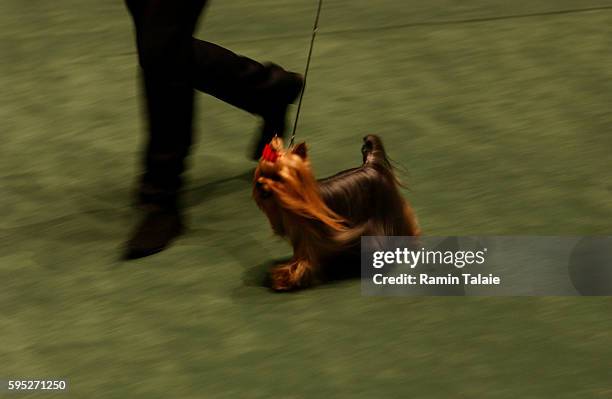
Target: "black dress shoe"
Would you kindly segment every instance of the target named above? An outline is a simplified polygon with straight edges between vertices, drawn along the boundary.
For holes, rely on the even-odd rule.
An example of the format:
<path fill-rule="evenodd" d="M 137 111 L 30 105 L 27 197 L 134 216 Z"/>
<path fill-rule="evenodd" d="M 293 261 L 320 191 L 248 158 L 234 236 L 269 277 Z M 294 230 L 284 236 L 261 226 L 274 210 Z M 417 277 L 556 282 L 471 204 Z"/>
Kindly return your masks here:
<path fill-rule="evenodd" d="M 274 104 L 271 104 L 262 114 L 263 122 L 258 139 L 253 147 L 251 158 L 256 161 L 261 157 L 264 148 L 274 136 L 284 137 L 287 123 L 287 112 L 289 105 L 293 103 L 298 97 L 303 88 L 304 84 L 303 77 L 299 74 L 285 71 L 279 68 L 276 72 L 279 76 L 274 88 L 275 96 Z"/>
<path fill-rule="evenodd" d="M 170 209 L 159 209 L 149 210 L 142 221 L 134 230 L 131 237 L 127 243 L 123 257 L 126 260 L 136 259 L 152 255 L 163 250 L 177 237 L 183 233 L 184 227 L 182 217 L 180 211 L 175 207 Z"/>

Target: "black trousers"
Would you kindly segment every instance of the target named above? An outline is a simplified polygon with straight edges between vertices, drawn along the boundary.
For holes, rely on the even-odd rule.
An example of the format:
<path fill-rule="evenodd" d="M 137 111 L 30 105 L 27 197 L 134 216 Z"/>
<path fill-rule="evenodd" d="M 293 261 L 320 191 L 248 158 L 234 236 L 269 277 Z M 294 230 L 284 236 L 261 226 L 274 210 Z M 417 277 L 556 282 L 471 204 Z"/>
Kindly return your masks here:
<path fill-rule="evenodd" d="M 268 108 L 272 107 L 275 100 L 274 78 L 286 71 L 273 64 L 264 65 L 211 43 L 192 38 L 200 14 L 206 4 L 207 0 L 125 0 L 134 22 L 139 61 L 142 74 L 148 123 L 148 140 L 144 160 L 144 171 L 140 191 L 141 201 L 153 203 L 173 202 L 182 183 L 181 177 L 192 140 L 192 125 L 194 102 L 194 89 L 204 92 L 251 113 L 265 115 Z"/>

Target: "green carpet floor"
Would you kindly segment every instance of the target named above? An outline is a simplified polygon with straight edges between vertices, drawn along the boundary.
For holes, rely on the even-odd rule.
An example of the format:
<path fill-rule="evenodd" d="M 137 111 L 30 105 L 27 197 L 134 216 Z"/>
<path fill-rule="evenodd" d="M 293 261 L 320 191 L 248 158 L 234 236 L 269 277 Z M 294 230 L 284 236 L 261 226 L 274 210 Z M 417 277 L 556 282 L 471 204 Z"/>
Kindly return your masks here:
<path fill-rule="evenodd" d="M 119 249 L 138 216 L 129 206 L 144 133 L 131 22 L 122 2 L 1 0 L 0 15 L 0 377 L 68 377 L 71 392 L 56 397 L 93 398 L 612 398 L 612 300 L 608 298 L 362 298 L 358 281 L 347 281 L 288 295 L 273 294 L 259 284 L 263 271 L 270 263 L 291 253 L 288 245 L 273 238 L 267 223 L 250 198 L 250 163 L 245 156 L 258 120 L 205 95 L 197 96 L 198 139 L 191 158 L 187 196 L 190 231 L 169 250 L 148 259 L 127 263 L 118 260 Z M 405 168 L 406 194 L 415 207 L 426 235 L 508 234 L 523 235 L 606 234 L 612 233 L 612 1 L 600 0 L 485 1 L 325 0 L 298 136 L 309 143 L 316 172 L 320 177 L 359 164 L 361 137 L 371 132 L 383 136 L 392 158 Z M 303 71 L 316 0 L 213 1 L 202 18 L 198 36 L 259 60 L 272 60 L 294 70 Z"/>

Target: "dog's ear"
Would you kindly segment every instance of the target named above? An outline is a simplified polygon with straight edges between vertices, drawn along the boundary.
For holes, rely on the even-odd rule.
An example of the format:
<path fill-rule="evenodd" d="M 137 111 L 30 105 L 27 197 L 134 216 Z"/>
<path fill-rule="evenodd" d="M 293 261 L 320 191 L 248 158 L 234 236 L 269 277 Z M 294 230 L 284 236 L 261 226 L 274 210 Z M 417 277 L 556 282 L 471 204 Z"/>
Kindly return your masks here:
<path fill-rule="evenodd" d="M 291 152 L 299 156 L 303 159 L 306 159 L 307 157 L 307 147 L 305 142 L 301 142 L 294 147 Z"/>

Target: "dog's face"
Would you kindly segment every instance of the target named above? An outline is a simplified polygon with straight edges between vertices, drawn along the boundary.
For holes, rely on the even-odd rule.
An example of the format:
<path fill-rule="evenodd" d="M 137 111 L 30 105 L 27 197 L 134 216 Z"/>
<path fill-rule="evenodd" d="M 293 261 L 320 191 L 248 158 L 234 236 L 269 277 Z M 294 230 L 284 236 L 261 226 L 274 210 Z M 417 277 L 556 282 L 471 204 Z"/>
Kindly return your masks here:
<path fill-rule="evenodd" d="M 253 185 L 253 197 L 258 205 L 269 219 L 273 229 L 278 235 L 284 235 L 281 207 L 276 198 L 278 191 L 289 192 L 296 191 L 294 186 L 300 184 L 302 172 L 310 170 L 307 158 L 307 149 L 305 143 L 301 143 L 289 149 L 284 149 L 282 139 L 274 138 L 271 142 L 261 158 L 255 171 Z"/>
<path fill-rule="evenodd" d="M 310 171 L 310 166 L 307 157 L 307 148 L 305 143 L 301 143 L 287 150 L 283 148 L 282 139 L 276 137 L 271 142 L 261 158 L 255 171 L 254 182 L 254 195 L 256 199 L 265 200 L 271 198 L 274 192 L 272 185 L 289 184 L 297 184 L 300 180 L 300 175 L 305 171 Z"/>

